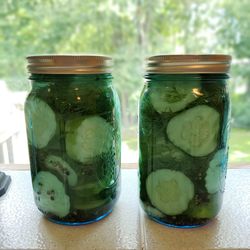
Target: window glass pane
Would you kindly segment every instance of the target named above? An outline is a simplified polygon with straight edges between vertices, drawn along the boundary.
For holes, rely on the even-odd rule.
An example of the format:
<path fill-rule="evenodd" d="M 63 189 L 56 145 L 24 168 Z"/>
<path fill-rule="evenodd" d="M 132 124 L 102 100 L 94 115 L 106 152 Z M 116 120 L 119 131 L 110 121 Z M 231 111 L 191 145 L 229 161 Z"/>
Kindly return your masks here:
<path fill-rule="evenodd" d="M 250 1 L 220 0 L 188 0 L 184 1 L 168 0 L 143 1 L 125 0 L 114 1 L 110 0 L 97 1 L 67 0 L 23 0 L 21 1 L 2 1 L 0 12 L 0 143 L 0 163 L 28 163 L 28 158 L 23 109 L 24 101 L 29 89 L 28 77 L 25 67 L 25 56 L 32 54 L 65 53 L 96 53 L 112 55 L 114 59 L 114 84 L 119 93 L 122 109 L 123 138 L 122 147 L 122 162 L 137 162 L 138 157 L 137 144 L 137 119 L 138 101 L 143 85 L 143 74 L 144 58 L 150 55 L 158 54 L 191 53 L 228 53 L 234 57 L 231 73 L 230 87 L 232 102 L 232 124 L 230 144 L 230 165 L 241 165 L 250 163 L 250 47 L 249 39 L 250 35 Z"/>

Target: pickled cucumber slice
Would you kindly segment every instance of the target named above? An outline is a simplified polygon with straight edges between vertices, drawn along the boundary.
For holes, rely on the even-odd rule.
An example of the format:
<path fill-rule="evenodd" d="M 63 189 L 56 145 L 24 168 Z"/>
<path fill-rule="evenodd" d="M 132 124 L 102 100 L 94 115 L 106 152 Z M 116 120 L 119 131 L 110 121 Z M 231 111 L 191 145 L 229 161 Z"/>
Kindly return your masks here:
<path fill-rule="evenodd" d="M 163 135 L 160 137 L 156 137 L 155 143 L 154 146 L 154 153 L 155 159 L 157 159 L 163 162 L 166 162 L 170 160 L 177 162 L 181 162 L 185 157 L 185 153 L 176 147 L 171 143 L 166 141 Z"/>
<path fill-rule="evenodd" d="M 205 203 L 207 204 L 203 204 L 194 208 L 190 214 L 191 217 L 202 219 L 209 218 L 207 219 L 214 217 L 216 214 L 215 210 L 214 212 L 214 208 L 211 204 L 207 203 L 209 204 Z"/>
<path fill-rule="evenodd" d="M 175 145 L 192 156 L 200 157 L 205 156 L 214 151 L 218 144 L 218 139 L 220 124 L 220 116 L 218 112 L 213 108 L 206 105 L 200 105 L 193 108 L 189 109 L 174 117 L 169 122 L 166 130 L 169 140 Z"/>
<path fill-rule="evenodd" d="M 76 186 L 72 188 L 72 189 L 76 195 L 83 198 L 84 197 L 90 197 L 99 193 L 104 189 L 102 185 L 97 181 L 98 182 L 92 182 L 80 183 Z"/>
<path fill-rule="evenodd" d="M 205 185 L 208 192 L 208 193 L 212 194 L 217 192 L 220 191 L 224 191 L 225 182 L 227 166 L 227 150 L 225 149 L 221 149 L 216 153 L 211 161 L 210 161 L 208 170 L 207 170 L 205 179 L 206 183 Z"/>
<path fill-rule="evenodd" d="M 98 194 L 105 188 L 101 183 L 98 178 L 98 165 L 95 165 L 95 162 L 94 162 L 90 164 L 82 164 L 77 168 L 78 180 L 77 184 L 73 187 L 71 187 L 71 193 L 73 196 L 86 197 L 92 197 Z"/>
<path fill-rule="evenodd" d="M 70 186 L 75 186 L 77 182 L 77 175 L 75 171 L 71 168 L 69 164 L 60 157 L 59 157 L 55 155 L 49 155 L 45 160 L 45 164 L 48 169 L 54 170 L 57 172 L 67 180 Z"/>
<path fill-rule="evenodd" d="M 58 216 L 59 217 L 64 217 L 69 213 L 70 209 L 70 201 L 69 196 L 65 193 L 65 189 L 62 182 L 54 175 L 49 172 L 45 171 L 42 171 L 38 173 L 33 182 L 33 188 L 34 192 L 35 202 L 38 208 L 45 213 L 51 213 Z"/>
<path fill-rule="evenodd" d="M 91 116 L 86 118 L 77 118 L 70 120 L 66 122 L 66 150 L 68 155 L 73 159 L 80 162 L 84 163 L 88 162 L 91 158 L 95 157 L 109 151 L 113 141 L 112 136 L 113 129 L 111 125 L 104 119 L 98 116 Z"/>
<path fill-rule="evenodd" d="M 197 99 L 200 96 L 196 94 L 199 93 L 200 84 L 198 83 L 180 82 L 176 83 L 172 82 L 173 83 L 169 83 L 163 90 L 163 87 L 157 87 L 157 86 L 151 91 L 150 95 L 150 99 L 152 104 L 154 108 L 158 113 L 169 112 L 175 112 L 179 111 L 183 109 L 189 104 Z"/>
<path fill-rule="evenodd" d="M 146 213 L 150 216 L 161 218 L 163 218 L 165 216 L 162 212 L 155 208 L 149 205 L 143 205 L 143 207 Z"/>
<path fill-rule="evenodd" d="M 38 98 L 32 97 L 33 98 L 28 98 L 25 107 L 26 120 L 27 128 L 27 134 L 29 143 L 34 145 L 37 148 L 44 148 L 49 142 L 55 134 L 57 125 L 55 115 L 53 111 L 47 103 Z"/>
<path fill-rule="evenodd" d="M 72 199 L 72 205 L 75 209 L 82 210 L 86 210 L 95 209 L 100 207 L 108 203 L 109 199 L 98 199 L 97 197 L 93 197 L 92 195 L 91 199 L 77 196 L 73 196 Z"/>
<path fill-rule="evenodd" d="M 166 169 L 162 169 L 153 172 L 149 175 L 146 181 L 146 187 L 147 193 L 152 204 L 154 206 L 159 210 L 164 213 L 168 215 L 177 215 L 183 213 L 188 207 L 189 201 L 193 198 L 194 194 L 194 186 L 190 179 L 181 172 L 173 170 Z"/>
<path fill-rule="evenodd" d="M 216 216 L 220 209 L 221 203 L 222 202 L 220 197 L 217 196 L 219 195 L 213 195 L 210 197 L 210 201 L 208 202 L 193 206 L 192 207 L 188 213 L 188 215 L 194 218 L 203 219 L 207 218 L 208 219 L 212 218 Z"/>

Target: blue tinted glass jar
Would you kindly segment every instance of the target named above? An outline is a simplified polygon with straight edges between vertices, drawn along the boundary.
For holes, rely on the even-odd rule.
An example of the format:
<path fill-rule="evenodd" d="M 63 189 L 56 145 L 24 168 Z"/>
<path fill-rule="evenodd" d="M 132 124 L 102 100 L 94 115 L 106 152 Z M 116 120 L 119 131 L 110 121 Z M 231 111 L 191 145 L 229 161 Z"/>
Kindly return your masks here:
<path fill-rule="evenodd" d="M 121 146 L 120 123 L 120 106 L 118 96 L 112 85 L 111 64 L 111 58 L 102 56 L 70 56 L 57 55 L 53 56 L 34 56 L 28 57 L 28 68 L 32 87 L 25 104 L 25 111 L 32 180 L 35 202 L 39 210 L 49 219 L 58 223 L 73 225 L 84 224 L 99 220 L 110 213 L 119 195 L 120 181 L 120 158 Z"/>
<path fill-rule="evenodd" d="M 139 152 L 140 198 L 143 209 L 152 219 L 160 223 L 176 227 L 193 227 L 204 225 L 217 215 L 221 207 L 226 174 L 228 155 L 228 136 L 230 113 L 230 104 L 227 83 L 231 57 L 226 55 L 165 55 L 150 57 L 148 61 L 144 88 L 140 98 L 139 121 Z"/>

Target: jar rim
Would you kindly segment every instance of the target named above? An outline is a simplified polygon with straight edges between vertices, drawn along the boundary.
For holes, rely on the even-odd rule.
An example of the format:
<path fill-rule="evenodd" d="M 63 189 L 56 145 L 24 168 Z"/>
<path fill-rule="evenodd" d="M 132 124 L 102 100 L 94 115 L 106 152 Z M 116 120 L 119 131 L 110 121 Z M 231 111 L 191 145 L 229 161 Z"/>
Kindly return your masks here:
<path fill-rule="evenodd" d="M 146 69 L 147 73 L 175 74 L 189 74 L 200 73 L 211 74 L 216 73 L 214 74 L 228 73 L 230 69 L 232 58 L 230 55 L 222 54 L 183 54 L 175 55 L 172 54 L 168 55 L 157 55 L 146 58 L 147 62 Z"/>
<path fill-rule="evenodd" d="M 28 64 L 27 68 L 29 73 L 42 74 L 98 74 L 111 73 L 112 69 L 112 58 L 107 56 L 100 55 L 96 55 L 88 54 L 90 55 L 82 54 L 62 54 L 58 55 L 52 54 L 47 55 L 32 55 L 26 57 Z"/>

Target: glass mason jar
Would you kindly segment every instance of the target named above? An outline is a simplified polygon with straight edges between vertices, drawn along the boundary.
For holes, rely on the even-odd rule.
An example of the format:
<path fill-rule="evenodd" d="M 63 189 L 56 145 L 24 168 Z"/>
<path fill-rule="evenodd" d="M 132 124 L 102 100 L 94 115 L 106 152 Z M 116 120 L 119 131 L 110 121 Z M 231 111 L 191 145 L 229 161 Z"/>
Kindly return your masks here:
<path fill-rule="evenodd" d="M 120 123 L 120 106 L 118 96 L 112 85 L 111 64 L 111 58 L 102 56 L 84 56 L 57 55 L 53 56 L 31 56 L 27 58 L 32 89 L 27 98 L 25 105 L 25 112 L 32 181 L 35 202 L 39 210 L 49 219 L 57 223 L 73 225 L 90 223 L 101 219 L 110 213 L 119 195 L 120 185 L 120 162 L 121 146 Z"/>
<path fill-rule="evenodd" d="M 227 83 L 231 57 L 226 55 L 163 55 L 150 57 L 147 63 L 147 73 L 145 77 L 145 85 L 140 99 L 139 118 L 139 160 L 140 198 L 143 209 L 151 219 L 166 225 L 176 227 L 195 227 L 205 224 L 218 214 L 221 207 L 226 174 L 228 155 L 228 136 L 230 113 L 230 104 Z"/>

